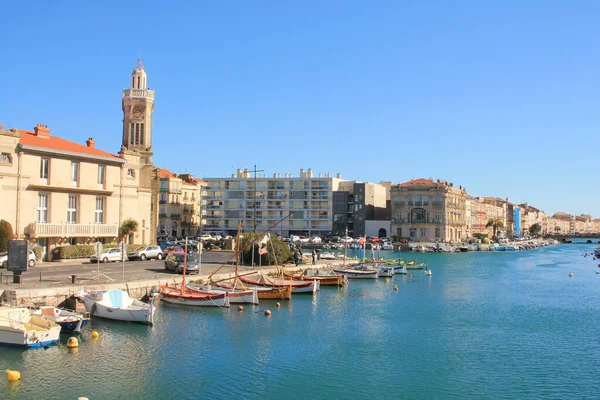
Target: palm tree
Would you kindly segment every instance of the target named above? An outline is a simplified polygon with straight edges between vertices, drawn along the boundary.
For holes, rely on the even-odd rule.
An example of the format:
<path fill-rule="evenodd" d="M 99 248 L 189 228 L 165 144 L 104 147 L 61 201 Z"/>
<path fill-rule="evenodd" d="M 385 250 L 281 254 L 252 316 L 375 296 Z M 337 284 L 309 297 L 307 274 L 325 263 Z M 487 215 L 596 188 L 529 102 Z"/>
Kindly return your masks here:
<path fill-rule="evenodd" d="M 120 236 L 124 239 L 126 239 L 128 244 L 131 240 L 131 235 L 137 231 L 138 229 L 138 222 L 130 218 L 123 221 L 119 230 Z"/>
<path fill-rule="evenodd" d="M 490 218 L 486 224 L 486 228 L 492 227 L 493 229 L 493 237 L 495 241 L 497 237 L 497 231 L 500 229 L 504 228 L 504 224 L 502 219 L 500 218 Z"/>

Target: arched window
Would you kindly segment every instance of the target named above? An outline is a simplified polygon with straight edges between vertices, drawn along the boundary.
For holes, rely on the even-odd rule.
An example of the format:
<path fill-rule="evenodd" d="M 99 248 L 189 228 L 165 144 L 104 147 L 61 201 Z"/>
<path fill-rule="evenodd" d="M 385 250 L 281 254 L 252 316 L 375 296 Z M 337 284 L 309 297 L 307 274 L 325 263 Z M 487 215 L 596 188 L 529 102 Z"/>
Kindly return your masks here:
<path fill-rule="evenodd" d="M 426 212 L 424 209 L 420 208 L 415 208 L 411 210 L 411 222 L 414 223 L 423 223 L 427 222 L 426 219 Z"/>
<path fill-rule="evenodd" d="M 378 233 L 378 237 L 380 238 L 387 237 L 387 230 L 383 228 L 379 229 Z"/>

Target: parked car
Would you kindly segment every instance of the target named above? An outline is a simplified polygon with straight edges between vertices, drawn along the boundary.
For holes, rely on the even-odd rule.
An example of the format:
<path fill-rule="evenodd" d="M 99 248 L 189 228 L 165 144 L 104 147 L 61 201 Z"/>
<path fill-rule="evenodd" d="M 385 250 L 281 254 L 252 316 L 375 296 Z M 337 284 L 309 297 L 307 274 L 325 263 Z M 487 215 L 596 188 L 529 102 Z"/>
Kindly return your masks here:
<path fill-rule="evenodd" d="M 183 274 L 184 260 L 184 252 L 171 252 L 165 259 L 164 269 L 177 273 Z M 187 256 L 186 263 L 186 274 L 199 273 L 199 265 L 197 260 L 192 257 Z"/>
<path fill-rule="evenodd" d="M 28 266 L 31 268 L 35 267 L 36 260 L 36 256 L 34 251 L 33 250 L 29 250 L 28 262 Z M 7 268 L 8 264 L 8 253 L 6 252 L 2 252 L 4 253 L 0 253 L 0 267 L 3 268 Z"/>
<path fill-rule="evenodd" d="M 319 244 L 323 241 L 322 240 L 320 237 L 316 236 L 311 238 L 310 238 L 309 242 L 315 244 Z"/>
<path fill-rule="evenodd" d="M 297 240 L 301 243 L 309 243 L 309 238 L 305 237 L 301 237 Z"/>
<path fill-rule="evenodd" d="M 209 234 L 202 234 L 200 237 L 200 239 L 201 241 L 210 240 L 212 239 L 212 236 Z"/>
<path fill-rule="evenodd" d="M 181 247 L 177 245 L 173 246 L 174 245 L 170 246 L 169 246 L 162 250 L 163 256 L 166 258 L 169 253 L 174 252 L 182 252 L 184 251 L 183 247 Z"/>
<path fill-rule="evenodd" d="M 138 260 L 138 259 L 143 261 L 148 259 L 152 259 L 157 258 L 155 259 L 159 260 L 163 259 L 163 252 L 159 246 L 149 246 L 143 247 L 143 246 L 136 249 L 128 254 L 128 259 L 131 260 Z"/>
<path fill-rule="evenodd" d="M 104 263 L 111 262 L 123 261 L 122 260 L 122 254 L 119 248 L 110 248 L 101 254 L 99 260 Z M 98 262 L 98 258 L 94 254 L 91 258 L 90 256 L 90 261 L 94 263 Z"/>

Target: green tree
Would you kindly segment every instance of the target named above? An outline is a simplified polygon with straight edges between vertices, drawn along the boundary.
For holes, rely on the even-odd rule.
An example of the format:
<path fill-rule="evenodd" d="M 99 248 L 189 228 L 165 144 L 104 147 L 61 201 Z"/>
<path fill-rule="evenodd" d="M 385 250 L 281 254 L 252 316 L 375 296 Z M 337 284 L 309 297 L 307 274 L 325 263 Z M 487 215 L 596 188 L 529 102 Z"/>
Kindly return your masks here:
<path fill-rule="evenodd" d="M 127 239 L 127 243 L 131 241 L 131 235 L 137 231 L 139 226 L 138 222 L 130 218 L 124 220 L 119 229 L 119 233 L 122 239 Z"/>
<path fill-rule="evenodd" d="M 486 224 L 486 228 L 492 227 L 493 229 L 493 237 L 495 241 L 497 238 L 497 231 L 500 229 L 504 228 L 504 224 L 502 219 L 500 218 L 490 218 Z"/>
<path fill-rule="evenodd" d="M 4 220 L 0 220 L 0 252 L 6 252 L 8 248 L 8 241 L 13 239 L 14 235 L 13 230 L 11 225 L 8 221 Z"/>
<path fill-rule="evenodd" d="M 254 261 L 255 265 L 264 265 L 262 266 L 282 264 L 293 261 L 293 255 L 286 242 L 271 237 L 270 243 L 267 243 L 267 253 L 262 255 L 258 255 L 259 247 L 258 243 L 254 247 Z M 244 264 L 251 264 L 252 260 L 252 243 L 255 239 L 259 241 L 263 238 L 263 233 L 244 232 L 240 248 L 243 249 L 242 260 Z"/>
<path fill-rule="evenodd" d="M 534 224 L 530 226 L 529 231 L 531 235 L 539 235 L 541 232 L 542 228 L 541 224 L 537 223 L 534 223 Z"/>

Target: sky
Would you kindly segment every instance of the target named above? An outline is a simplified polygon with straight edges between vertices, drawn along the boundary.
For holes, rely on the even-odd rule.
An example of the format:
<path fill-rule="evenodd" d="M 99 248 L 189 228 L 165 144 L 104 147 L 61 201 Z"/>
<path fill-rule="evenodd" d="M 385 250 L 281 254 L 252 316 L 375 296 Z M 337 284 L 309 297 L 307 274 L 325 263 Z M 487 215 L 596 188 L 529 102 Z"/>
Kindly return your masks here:
<path fill-rule="evenodd" d="M 148 77 L 148 86 L 156 92 L 153 126 L 154 165 L 179 173 L 190 173 L 198 177 L 228 177 L 239 168 L 260 168 L 266 175 L 291 173 L 297 178 L 301 169 L 312 168 L 314 173 L 340 173 L 345 180 L 401 182 L 420 177 L 446 180 L 465 187 L 470 195 L 502 197 L 516 203 L 525 202 L 550 214 L 559 211 L 600 217 L 599 148 L 600 112 L 600 1 L 528 1 L 433 0 L 357 1 L 253 1 L 222 2 L 162 1 L 126 2 L 35 1 L 3 3 L 0 75 L 0 125 L 31 130 L 38 122 L 50 126 L 53 135 L 81 143 L 93 136 L 98 148 L 116 153 L 120 150 L 122 126 L 121 93 L 130 84 L 130 73 L 141 55 Z"/>

